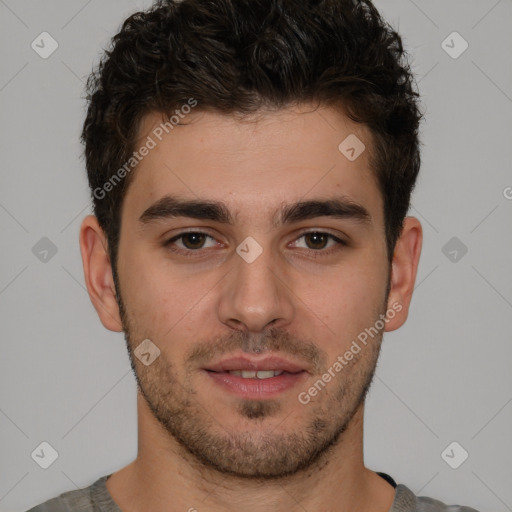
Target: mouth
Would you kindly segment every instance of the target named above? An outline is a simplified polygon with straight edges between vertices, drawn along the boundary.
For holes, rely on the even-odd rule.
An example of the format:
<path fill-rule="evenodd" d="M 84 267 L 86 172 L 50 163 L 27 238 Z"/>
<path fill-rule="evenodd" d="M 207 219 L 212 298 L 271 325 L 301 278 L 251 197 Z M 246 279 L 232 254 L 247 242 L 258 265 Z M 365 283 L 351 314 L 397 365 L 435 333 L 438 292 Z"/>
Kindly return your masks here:
<path fill-rule="evenodd" d="M 292 360 L 283 358 L 276 355 L 268 355 L 264 357 L 255 358 L 244 355 L 238 355 L 225 358 L 215 363 L 210 364 L 203 369 L 208 371 L 219 372 L 240 372 L 239 376 L 249 378 L 253 378 L 260 374 L 259 378 L 269 378 L 281 373 L 296 373 L 307 370 L 306 366 Z M 273 371 L 273 375 L 269 374 Z"/>
<path fill-rule="evenodd" d="M 310 373 L 298 363 L 273 356 L 258 360 L 241 356 L 222 360 L 203 369 L 206 376 L 224 392 L 228 392 L 247 399 L 267 399 L 274 398 L 285 391 L 289 390 L 305 380 Z"/>
<path fill-rule="evenodd" d="M 258 371 L 250 370 L 232 370 L 225 372 L 217 372 L 220 373 L 226 373 L 244 378 L 245 379 L 253 379 L 257 378 L 262 380 L 272 378 L 286 373 L 290 374 L 289 372 L 285 372 L 282 370 L 262 370 Z"/>

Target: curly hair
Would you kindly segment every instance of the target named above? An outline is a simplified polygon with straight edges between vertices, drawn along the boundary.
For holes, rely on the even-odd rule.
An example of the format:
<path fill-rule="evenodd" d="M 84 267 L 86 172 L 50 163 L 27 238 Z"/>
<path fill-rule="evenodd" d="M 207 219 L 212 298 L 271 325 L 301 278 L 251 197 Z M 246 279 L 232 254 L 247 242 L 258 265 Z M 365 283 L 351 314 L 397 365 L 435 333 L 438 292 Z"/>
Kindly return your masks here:
<path fill-rule="evenodd" d="M 168 115 L 192 98 L 198 103 L 197 109 L 207 109 L 235 115 L 252 113 L 262 109 L 276 109 L 307 102 L 341 107 L 349 118 L 368 127 L 372 136 L 371 167 L 383 197 L 386 243 L 390 262 L 400 235 L 420 166 L 418 131 L 422 115 L 419 108 L 419 97 L 400 35 L 385 22 L 370 0 L 159 0 L 147 11 L 136 13 L 126 19 L 87 82 L 88 109 L 81 137 L 95 214 L 107 238 L 109 255 L 115 275 L 123 199 L 135 173 L 130 174 L 106 194 L 94 194 L 131 158 L 142 118 L 153 111 Z"/>

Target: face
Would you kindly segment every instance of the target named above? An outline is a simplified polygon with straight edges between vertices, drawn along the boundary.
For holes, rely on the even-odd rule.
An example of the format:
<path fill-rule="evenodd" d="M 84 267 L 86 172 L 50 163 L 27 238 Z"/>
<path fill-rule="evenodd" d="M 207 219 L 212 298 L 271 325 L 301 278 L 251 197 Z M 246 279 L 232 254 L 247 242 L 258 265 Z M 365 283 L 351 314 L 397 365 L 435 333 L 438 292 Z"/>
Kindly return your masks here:
<path fill-rule="evenodd" d="M 210 112 L 192 112 L 159 141 L 152 133 L 163 119 L 156 114 L 145 117 L 139 134 L 141 143 L 151 136 L 157 144 L 138 165 L 124 201 L 118 259 L 119 297 L 126 340 L 141 391 L 154 415 L 171 438 L 211 468 L 241 476 L 270 478 L 291 474 L 309 466 L 338 442 L 358 409 L 362 407 L 378 357 L 386 309 L 389 272 L 384 231 L 383 201 L 369 165 L 370 133 L 332 108 L 313 109 L 304 107 L 266 113 L 243 120 Z M 351 133 L 367 146 L 356 160 L 349 159 L 337 148 Z M 151 340 L 149 352 L 161 351 L 151 364 L 146 365 L 133 354 L 143 340 Z M 370 327 L 378 332 L 362 343 L 360 334 Z"/>

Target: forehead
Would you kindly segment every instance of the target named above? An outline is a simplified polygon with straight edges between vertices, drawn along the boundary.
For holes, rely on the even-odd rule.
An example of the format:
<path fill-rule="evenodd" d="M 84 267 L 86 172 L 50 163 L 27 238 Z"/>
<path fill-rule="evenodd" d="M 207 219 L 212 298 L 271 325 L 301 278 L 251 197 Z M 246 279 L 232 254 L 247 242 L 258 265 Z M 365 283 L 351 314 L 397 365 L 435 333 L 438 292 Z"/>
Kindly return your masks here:
<path fill-rule="evenodd" d="M 338 196 L 363 204 L 377 221 L 382 212 L 382 200 L 374 173 L 370 167 L 371 135 L 367 128 L 351 121 L 339 110 L 327 107 L 317 108 L 303 105 L 273 112 L 261 111 L 246 117 L 196 110 L 179 119 L 180 124 L 164 123 L 170 120 L 159 113 L 151 113 L 142 120 L 135 149 L 151 141 L 152 148 L 138 163 L 124 203 L 127 210 L 140 215 L 149 205 L 170 194 L 193 199 L 222 201 L 232 204 L 233 213 L 238 220 L 249 214 L 254 220 L 265 215 L 272 215 L 272 222 L 276 211 L 283 203 L 322 197 L 334 198 Z"/>

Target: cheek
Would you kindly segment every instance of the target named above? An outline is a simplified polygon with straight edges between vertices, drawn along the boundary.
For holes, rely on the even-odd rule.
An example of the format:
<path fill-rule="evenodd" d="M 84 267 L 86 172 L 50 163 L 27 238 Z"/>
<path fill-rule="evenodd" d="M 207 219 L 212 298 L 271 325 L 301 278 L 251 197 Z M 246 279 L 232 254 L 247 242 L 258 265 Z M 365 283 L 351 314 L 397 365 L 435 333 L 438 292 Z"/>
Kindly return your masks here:
<path fill-rule="evenodd" d="M 123 259 L 119 269 L 123 298 L 128 312 L 134 323 L 156 339 L 171 340 L 178 333 L 182 334 L 190 324 L 201 325 L 198 318 L 208 301 L 208 297 L 206 293 L 214 284 L 209 285 L 205 280 L 183 275 L 179 268 L 174 268 L 164 261 L 157 262 L 155 258 L 143 252 L 133 251 Z"/>
<path fill-rule="evenodd" d="M 129 250 L 119 251 L 119 273 L 123 298 L 127 310 L 132 318 L 136 320 L 138 325 L 145 327 L 158 323 L 164 312 L 169 313 L 168 293 L 172 286 L 172 280 L 151 264 L 151 260 L 145 256 L 143 251 Z"/>
<path fill-rule="evenodd" d="M 304 312 L 310 315 L 314 312 L 329 329 L 334 344 L 339 347 L 340 343 L 349 344 L 354 337 L 366 327 L 373 324 L 384 304 L 384 297 L 386 285 L 386 275 L 383 270 L 379 273 L 374 263 L 373 267 L 345 269 L 340 269 L 335 278 L 324 281 L 316 288 L 316 293 L 308 293 L 308 298 L 304 301 L 309 308 Z"/>

